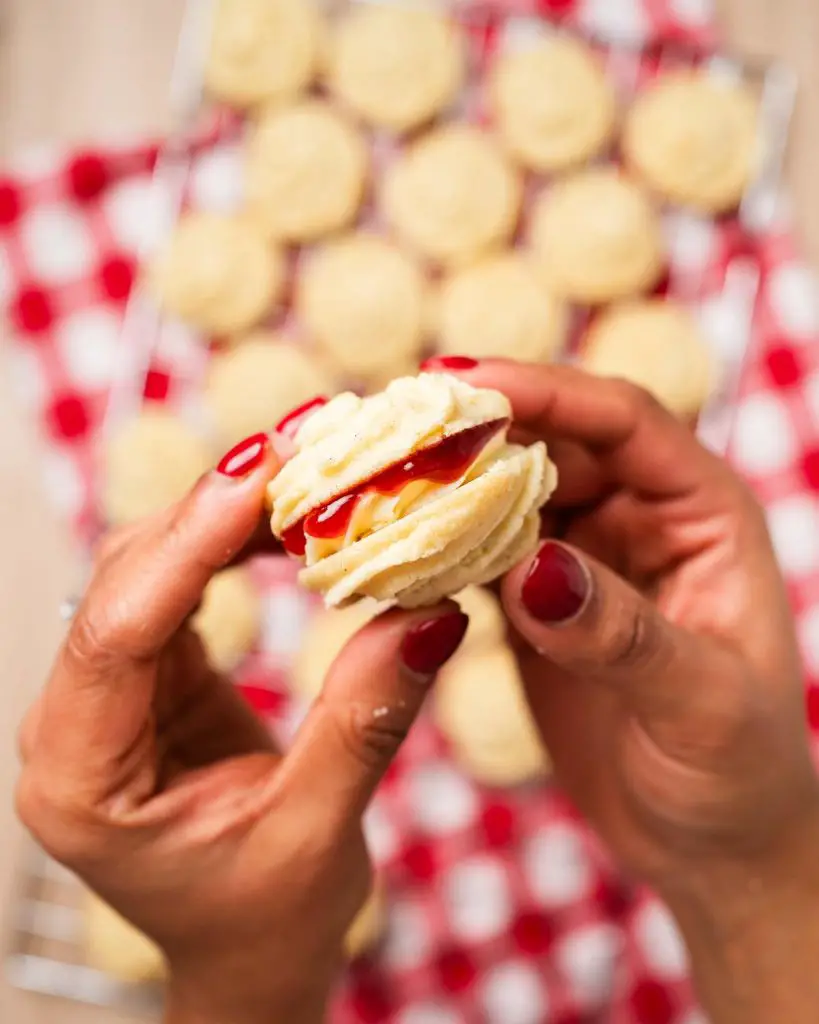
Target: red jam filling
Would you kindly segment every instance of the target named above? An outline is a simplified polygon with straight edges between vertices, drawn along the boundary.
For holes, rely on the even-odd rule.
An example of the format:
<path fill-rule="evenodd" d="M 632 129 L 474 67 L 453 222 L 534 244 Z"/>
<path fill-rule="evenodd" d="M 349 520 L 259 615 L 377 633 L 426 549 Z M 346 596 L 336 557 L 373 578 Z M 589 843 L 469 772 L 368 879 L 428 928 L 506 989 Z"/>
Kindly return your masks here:
<path fill-rule="evenodd" d="M 283 532 L 282 541 L 287 552 L 296 556 L 303 556 L 306 548 L 306 536 L 321 539 L 335 539 L 345 535 L 359 499 L 366 494 L 376 492 L 383 495 L 394 495 L 412 481 L 423 480 L 445 485 L 453 482 L 462 476 L 495 434 L 509 423 L 505 418 L 483 423 L 442 439 L 430 446 L 413 453 L 408 459 L 392 464 L 369 479 L 308 514 Z"/>

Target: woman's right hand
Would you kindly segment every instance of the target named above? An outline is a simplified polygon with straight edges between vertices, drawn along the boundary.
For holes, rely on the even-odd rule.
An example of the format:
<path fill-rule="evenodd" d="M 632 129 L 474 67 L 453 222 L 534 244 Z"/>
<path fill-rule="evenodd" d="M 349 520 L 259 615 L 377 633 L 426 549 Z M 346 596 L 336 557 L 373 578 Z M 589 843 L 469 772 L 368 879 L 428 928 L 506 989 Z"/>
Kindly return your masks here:
<path fill-rule="evenodd" d="M 682 926 L 706 1004 L 716 1022 L 801 1024 L 819 1019 L 819 984 L 814 959 L 819 957 L 819 790 L 810 755 L 804 705 L 804 686 L 790 609 L 761 510 L 741 480 L 644 392 L 623 382 L 597 379 L 573 369 L 495 361 L 458 373 L 471 384 L 499 388 L 511 399 L 517 431 L 526 439 L 546 438 L 561 473 L 547 542 L 505 579 L 502 592 L 534 714 L 553 758 L 556 776 L 626 869 L 662 893 Z"/>

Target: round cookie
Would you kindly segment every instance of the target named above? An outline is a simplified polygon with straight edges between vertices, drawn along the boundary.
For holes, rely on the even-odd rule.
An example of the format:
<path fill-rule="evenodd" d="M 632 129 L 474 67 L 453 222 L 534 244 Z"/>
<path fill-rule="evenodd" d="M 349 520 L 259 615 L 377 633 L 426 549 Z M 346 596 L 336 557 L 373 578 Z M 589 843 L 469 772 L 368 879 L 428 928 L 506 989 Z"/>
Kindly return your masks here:
<path fill-rule="evenodd" d="M 324 24 L 313 0 L 217 0 L 211 33 L 211 43 L 205 70 L 205 86 L 211 96 L 239 108 L 247 108 L 261 103 L 286 101 L 294 98 L 310 84 L 318 69 L 324 37 Z"/>
<path fill-rule="evenodd" d="M 330 377 L 309 353 L 282 339 L 274 333 L 259 332 L 245 338 L 233 348 L 215 356 L 210 365 L 204 397 L 204 401 L 222 446 L 226 448 L 257 432 L 268 432 L 291 410 L 314 397 L 334 391 Z"/>
<path fill-rule="evenodd" d="M 230 335 L 253 328 L 271 311 L 281 294 L 285 279 L 285 264 L 282 254 L 262 238 L 244 218 L 199 212 L 184 215 L 154 262 L 151 272 L 152 289 L 160 305 L 171 314 L 207 333 L 218 335 Z"/>
<path fill-rule="evenodd" d="M 208 446 L 179 418 L 161 408 L 148 406 L 135 418 L 127 423 L 110 438 L 104 453 L 104 477 L 102 495 L 103 510 L 109 523 L 116 526 L 131 522 L 162 510 L 181 498 L 213 464 Z"/>
<path fill-rule="evenodd" d="M 386 220 L 406 244 L 421 255 L 444 265 L 461 264 L 507 242 L 515 229 L 522 197 L 521 180 L 496 141 L 480 129 L 464 124 L 453 124 L 434 130 L 414 143 L 387 171 L 382 187 L 381 204 Z"/>
<path fill-rule="evenodd" d="M 294 243 L 308 242 L 349 225 L 356 217 L 363 197 L 368 171 L 368 153 L 362 136 L 342 114 L 320 99 L 308 99 L 283 109 L 270 111 L 259 120 L 250 138 L 246 169 L 248 202 L 264 231 L 274 239 Z"/>
<path fill-rule="evenodd" d="M 83 912 L 85 958 L 89 966 L 128 984 L 163 981 L 166 976 L 166 967 L 163 955 L 156 945 L 93 893 L 87 892 L 84 897 Z"/>
<path fill-rule="evenodd" d="M 355 5 L 342 17 L 330 46 L 328 66 L 328 82 L 332 91 L 365 121 L 374 126 L 402 133 L 426 123 L 452 103 L 461 88 L 465 71 L 464 53 L 457 27 L 446 17 L 430 9 L 374 4 Z"/>
<path fill-rule="evenodd" d="M 542 173 L 560 172 L 593 158 L 606 146 L 613 134 L 616 118 L 615 93 L 595 55 L 583 42 L 557 35 L 530 46 L 500 51 L 494 63 L 489 78 L 490 103 L 499 134 L 512 155 L 525 167 Z"/>
<path fill-rule="evenodd" d="M 533 211 L 530 238 L 536 262 L 554 293 L 567 300 L 594 305 L 629 297 L 650 290 L 663 274 L 664 250 L 659 220 L 648 198 L 638 186 L 612 168 L 591 168 L 559 183 L 538 198 Z"/>
<path fill-rule="evenodd" d="M 310 621 L 294 662 L 290 678 L 291 687 L 298 696 L 309 702 L 315 699 L 320 693 L 327 675 L 334 661 L 349 640 L 377 614 L 379 607 L 375 602 L 361 601 L 343 608 L 335 609 L 323 609 L 317 612 Z"/>
<path fill-rule="evenodd" d="M 417 365 L 422 349 L 426 319 L 427 287 L 421 268 L 395 245 L 373 234 L 359 232 L 330 242 L 309 256 L 300 276 L 296 299 L 296 308 L 310 336 L 322 349 L 330 361 L 346 375 L 357 380 L 384 381 L 412 363 Z"/>
<path fill-rule="evenodd" d="M 506 621 L 499 601 L 488 589 L 478 586 L 469 586 L 453 598 L 470 619 L 466 635 L 455 657 L 460 658 L 490 650 L 504 644 L 506 640 Z"/>
<path fill-rule="evenodd" d="M 439 291 L 435 313 L 439 349 L 445 353 L 456 353 L 481 358 L 505 356 L 523 361 L 548 361 L 555 356 L 563 343 L 567 319 L 565 306 L 547 291 L 528 260 L 518 253 L 507 252 L 493 256 L 457 272 L 445 279 Z"/>
<path fill-rule="evenodd" d="M 386 902 L 383 884 L 376 878 L 371 892 L 347 932 L 344 942 L 344 949 L 346 957 L 351 960 L 367 954 L 377 945 L 383 935 L 386 923 Z"/>
<path fill-rule="evenodd" d="M 584 369 L 601 376 L 622 378 L 644 387 L 670 410 L 683 419 L 694 418 L 708 399 L 714 383 L 714 369 L 711 354 L 695 320 L 684 308 L 662 299 L 629 302 L 613 308 L 600 316 L 591 327 L 583 344 L 581 363 Z"/>
<path fill-rule="evenodd" d="M 525 699 L 516 661 L 510 649 L 498 648 L 475 657 L 466 657 L 454 660 L 441 671 L 434 692 L 434 714 L 437 725 L 452 747 L 455 758 L 476 780 L 491 786 L 515 785 L 542 775 L 548 770 L 548 758 Z"/>
<path fill-rule="evenodd" d="M 688 69 L 665 74 L 637 98 L 627 118 L 623 136 L 623 152 L 628 166 L 651 188 L 669 201 L 692 207 L 706 214 L 718 214 L 737 207 L 757 168 L 759 156 L 758 131 L 758 103 L 746 84 L 719 80 L 705 71 Z"/>
<path fill-rule="evenodd" d="M 259 635 L 261 623 L 261 608 L 258 596 L 245 570 L 241 568 L 231 568 L 215 575 L 206 588 L 199 608 L 191 619 L 191 627 L 198 634 L 212 666 L 221 671 L 232 671 L 255 645 Z"/>

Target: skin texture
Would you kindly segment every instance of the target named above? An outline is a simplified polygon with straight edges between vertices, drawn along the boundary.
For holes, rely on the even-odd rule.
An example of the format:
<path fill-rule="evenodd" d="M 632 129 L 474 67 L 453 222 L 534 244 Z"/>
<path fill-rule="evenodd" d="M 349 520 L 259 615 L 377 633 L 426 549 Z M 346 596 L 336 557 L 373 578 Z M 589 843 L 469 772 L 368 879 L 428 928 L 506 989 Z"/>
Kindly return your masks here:
<path fill-rule="evenodd" d="M 532 619 L 520 596 L 531 558 L 502 581 L 501 594 L 531 705 L 551 754 L 557 779 L 630 874 L 653 885 L 673 911 L 686 940 L 699 993 L 713 1024 L 814 1024 L 818 997 L 819 800 L 804 718 L 802 680 L 790 612 L 761 511 L 738 477 L 698 445 L 688 430 L 637 387 L 564 368 L 492 362 L 458 374 L 471 384 L 499 387 L 511 399 L 519 440 L 546 439 L 562 478 L 543 528 L 580 558 L 590 590 L 575 619 L 553 627 Z M 388 615 L 365 628 L 342 653 L 292 752 L 283 760 L 223 680 L 211 673 L 184 623 L 212 572 L 267 543 L 257 527 L 264 485 L 276 470 L 273 457 L 245 480 L 230 482 L 210 474 L 181 505 L 110 539 L 44 694 L 23 727 L 19 813 L 43 844 L 163 947 L 171 964 L 171 1024 L 260 1024 L 271 1021 L 318 1022 L 339 960 L 342 936 L 367 888 L 367 869 L 359 816 L 430 685 L 401 669 L 400 646 L 407 629 L 450 608 Z M 382 705 L 398 709 L 384 719 L 371 716 Z"/>
<path fill-rule="evenodd" d="M 111 535 L 98 554 L 96 570 L 43 694 L 22 725 L 20 745 L 24 767 L 18 790 L 18 813 L 48 852 L 75 871 L 166 952 L 171 974 L 168 1020 L 228 1024 L 275 1019 L 301 1024 L 320 1020 L 329 989 L 340 966 L 343 937 L 370 888 L 370 870 L 361 829 L 361 813 L 422 704 L 432 677 L 409 671 L 401 660 L 402 644 L 412 628 L 458 611 L 451 603 L 413 613 L 387 613 L 356 635 L 333 665 L 325 688 L 286 758 L 275 749 L 265 729 L 225 679 L 209 668 L 198 640 L 185 624 L 214 572 L 265 545 L 259 529 L 264 489 L 278 466 L 272 454 L 245 479 L 232 480 L 215 472 L 207 474 L 185 500 L 154 518 Z"/>
<path fill-rule="evenodd" d="M 518 430 L 528 438 L 545 438 L 562 476 L 545 530 L 574 549 L 587 573 L 590 595 L 574 620 L 553 628 L 532 619 L 520 597 L 531 559 L 514 569 L 503 582 L 502 594 L 533 711 L 554 762 L 555 775 L 627 871 L 650 884 L 666 899 L 684 933 L 701 997 L 715 1024 L 813 1021 L 819 988 L 812 963 L 819 952 L 818 786 L 809 753 L 801 670 L 792 619 L 762 512 L 746 487 L 723 462 L 700 447 L 689 431 L 644 392 L 623 382 L 592 380 L 577 370 L 496 362 L 458 375 L 472 384 L 497 387 L 510 397 Z"/>

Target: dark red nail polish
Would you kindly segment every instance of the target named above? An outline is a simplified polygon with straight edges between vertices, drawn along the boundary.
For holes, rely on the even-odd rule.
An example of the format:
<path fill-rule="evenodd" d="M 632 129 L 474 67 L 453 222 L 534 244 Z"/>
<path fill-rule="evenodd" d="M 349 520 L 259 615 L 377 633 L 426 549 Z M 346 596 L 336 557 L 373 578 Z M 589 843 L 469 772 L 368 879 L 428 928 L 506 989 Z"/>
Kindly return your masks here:
<path fill-rule="evenodd" d="M 234 479 L 244 477 L 254 470 L 263 461 L 269 446 L 269 440 L 267 435 L 263 433 L 258 433 L 240 442 L 224 456 L 217 466 L 217 471 L 223 475 Z"/>
<path fill-rule="evenodd" d="M 573 618 L 585 604 L 590 590 L 590 579 L 582 564 L 571 551 L 553 542 L 547 542 L 540 549 L 533 560 L 522 586 L 521 595 L 524 606 L 532 617 L 546 624 L 558 624 Z"/>
<path fill-rule="evenodd" d="M 328 398 L 324 396 L 317 396 L 287 413 L 274 428 L 276 433 L 284 435 L 292 439 L 303 421 L 311 413 L 328 402 Z"/>
<path fill-rule="evenodd" d="M 459 610 L 420 623 L 408 631 L 401 646 L 401 658 L 407 668 L 418 675 L 431 676 L 454 654 L 465 635 L 469 620 L 466 614 Z"/>
<path fill-rule="evenodd" d="M 420 364 L 421 371 L 452 370 L 458 370 L 463 371 L 473 369 L 479 365 L 478 361 L 471 357 L 454 355 L 452 356 L 437 356 L 431 357 Z"/>

